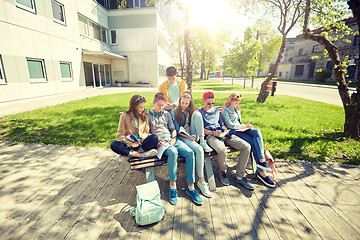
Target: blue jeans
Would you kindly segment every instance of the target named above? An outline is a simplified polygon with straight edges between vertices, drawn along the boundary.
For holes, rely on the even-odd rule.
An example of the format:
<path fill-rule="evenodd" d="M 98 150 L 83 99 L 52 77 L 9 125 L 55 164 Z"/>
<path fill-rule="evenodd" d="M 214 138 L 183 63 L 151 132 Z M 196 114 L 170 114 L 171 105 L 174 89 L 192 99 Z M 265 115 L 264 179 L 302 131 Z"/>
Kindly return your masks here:
<path fill-rule="evenodd" d="M 113 141 L 110 146 L 112 150 L 113 151 L 118 154 L 125 156 L 130 156 L 133 150 L 137 150 L 139 148 L 131 148 L 128 146 L 123 142 L 117 141 Z M 157 149 L 158 137 L 159 136 L 152 134 L 143 140 L 141 147 L 144 151 L 148 151 L 152 149 Z"/>
<path fill-rule="evenodd" d="M 167 161 L 167 165 L 169 174 L 169 177 L 170 181 L 176 181 L 177 179 L 177 162 L 178 154 L 185 158 L 186 168 L 186 178 L 188 183 L 194 183 L 195 181 L 195 174 L 194 153 L 185 143 L 178 139 L 177 139 L 175 144 L 174 145 L 167 148 L 164 152 L 164 154 L 168 157 Z M 168 140 L 170 139 L 166 139 L 164 140 Z"/>
<path fill-rule="evenodd" d="M 204 178 L 204 151 L 202 147 L 196 142 L 185 138 L 180 138 L 180 140 L 184 142 L 190 149 L 192 149 L 195 154 L 195 161 L 197 174 L 199 178 Z"/>
<path fill-rule="evenodd" d="M 262 135 L 260 130 L 255 128 L 253 129 L 251 129 L 244 132 L 236 132 L 235 130 L 234 134 L 247 142 L 251 145 L 251 151 L 253 154 L 256 162 L 259 163 L 260 159 L 264 159 L 265 158 L 264 153 L 264 148 Z M 257 170 L 260 172 L 263 171 L 262 169 L 258 168 Z"/>
<path fill-rule="evenodd" d="M 200 112 L 198 111 L 194 111 L 191 118 L 190 134 L 192 135 L 196 135 L 195 141 L 197 142 L 198 141 L 200 137 L 204 137 L 204 125 L 202 116 Z"/>

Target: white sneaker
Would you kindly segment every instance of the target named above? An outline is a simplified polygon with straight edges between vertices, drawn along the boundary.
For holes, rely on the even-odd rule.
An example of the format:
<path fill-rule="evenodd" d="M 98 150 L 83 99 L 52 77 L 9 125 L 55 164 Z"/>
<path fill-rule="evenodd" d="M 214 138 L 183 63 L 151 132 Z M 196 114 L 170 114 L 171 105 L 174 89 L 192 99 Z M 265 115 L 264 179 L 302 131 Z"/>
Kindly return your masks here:
<path fill-rule="evenodd" d="M 150 157 L 155 156 L 159 153 L 158 152 L 156 149 L 152 149 L 143 153 L 144 157 Z"/>
<path fill-rule="evenodd" d="M 207 198 L 211 198 L 213 196 L 208 187 L 208 183 L 204 182 L 202 183 L 201 184 L 198 180 L 197 185 L 204 196 L 209 197 Z"/>
<path fill-rule="evenodd" d="M 200 146 L 203 147 L 204 151 L 207 152 L 212 152 L 213 151 L 212 148 L 210 148 L 206 142 L 206 140 L 202 141 L 200 144 Z"/>

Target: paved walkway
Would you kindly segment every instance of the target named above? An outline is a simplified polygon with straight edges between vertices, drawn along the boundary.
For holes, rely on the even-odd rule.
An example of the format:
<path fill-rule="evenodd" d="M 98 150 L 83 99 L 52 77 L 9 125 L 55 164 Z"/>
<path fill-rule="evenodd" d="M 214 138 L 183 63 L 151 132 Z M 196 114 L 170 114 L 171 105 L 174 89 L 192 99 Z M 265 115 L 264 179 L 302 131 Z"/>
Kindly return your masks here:
<path fill-rule="evenodd" d="M 145 182 L 144 172 L 129 170 L 128 162 L 119 162 L 117 156 L 109 149 L 0 142 L 0 239 L 175 239 L 345 239 L 360 239 L 360 189 L 359 180 L 360 168 L 335 164 L 311 164 L 303 162 L 298 163 L 276 160 L 279 171 L 276 188 L 270 189 L 264 186 L 249 173 L 248 178 L 257 188 L 253 191 L 247 190 L 231 181 L 231 185 L 225 187 L 216 179 L 218 188 L 211 199 L 204 198 L 203 206 L 194 205 L 184 191 L 185 185 L 185 165 L 180 163 L 178 177 L 179 202 L 175 207 L 168 202 L 168 176 L 166 166 L 156 167 L 155 172 L 161 191 L 161 195 L 166 211 L 166 219 L 156 224 L 144 227 L 134 227 L 134 218 L 129 215 L 129 207 L 136 204 L 136 193 L 135 186 Z M 230 158 L 229 164 L 232 170 L 236 162 Z M 217 169 L 216 161 L 213 162 L 214 169 Z"/>

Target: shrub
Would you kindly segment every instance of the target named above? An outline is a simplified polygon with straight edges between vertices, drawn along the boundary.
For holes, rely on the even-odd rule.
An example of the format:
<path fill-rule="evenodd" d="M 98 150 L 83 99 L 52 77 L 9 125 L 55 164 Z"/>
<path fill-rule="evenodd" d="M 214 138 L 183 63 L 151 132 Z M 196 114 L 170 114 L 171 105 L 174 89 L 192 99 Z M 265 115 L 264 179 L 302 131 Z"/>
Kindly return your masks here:
<path fill-rule="evenodd" d="M 332 73 L 332 71 L 328 69 L 318 69 L 317 71 L 316 69 L 315 76 L 315 80 L 319 82 L 326 82 L 327 79 L 331 77 Z"/>

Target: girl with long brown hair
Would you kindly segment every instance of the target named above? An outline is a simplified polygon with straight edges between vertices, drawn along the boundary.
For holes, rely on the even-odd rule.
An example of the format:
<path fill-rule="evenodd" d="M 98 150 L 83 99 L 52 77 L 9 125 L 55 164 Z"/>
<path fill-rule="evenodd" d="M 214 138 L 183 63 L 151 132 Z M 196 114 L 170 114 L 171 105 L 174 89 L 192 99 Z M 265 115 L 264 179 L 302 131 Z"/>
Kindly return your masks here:
<path fill-rule="evenodd" d="M 110 146 L 113 151 L 122 156 L 131 157 L 144 157 L 155 156 L 157 153 L 156 147 L 157 149 L 158 137 L 155 135 L 149 135 L 149 129 L 148 116 L 145 110 L 145 105 L 146 101 L 145 97 L 138 95 L 134 95 L 130 100 L 129 106 L 129 110 L 121 114 L 117 132 L 117 141 L 113 141 Z"/>

